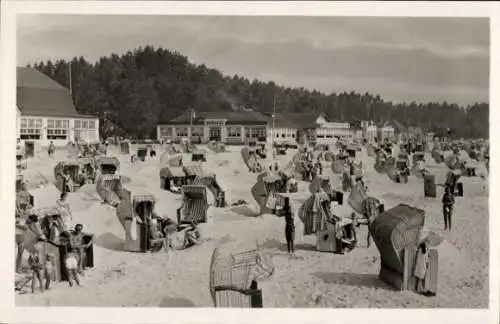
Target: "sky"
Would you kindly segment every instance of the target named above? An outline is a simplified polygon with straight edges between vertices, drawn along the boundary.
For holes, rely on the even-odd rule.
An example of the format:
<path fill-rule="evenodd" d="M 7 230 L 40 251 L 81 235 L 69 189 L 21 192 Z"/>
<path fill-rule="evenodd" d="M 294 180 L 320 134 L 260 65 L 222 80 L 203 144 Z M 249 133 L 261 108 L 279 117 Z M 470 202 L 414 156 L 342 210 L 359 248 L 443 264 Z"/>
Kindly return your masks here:
<path fill-rule="evenodd" d="M 114 53 L 120 54 L 141 46 L 151 45 L 177 51 L 186 56 L 194 63 L 218 69 L 227 74 L 237 74 L 248 78 L 275 82 L 285 86 L 309 88 L 328 93 L 348 91 L 368 92 L 380 95 L 384 100 L 409 102 L 446 101 L 465 105 L 475 102 L 489 102 L 489 63 L 490 41 L 489 20 L 485 18 L 316 17 L 174 16 L 51 15 L 19 15 L 17 25 L 17 53 L 18 67 L 42 60 L 70 59 L 75 56 L 82 56 L 92 62 Z"/>

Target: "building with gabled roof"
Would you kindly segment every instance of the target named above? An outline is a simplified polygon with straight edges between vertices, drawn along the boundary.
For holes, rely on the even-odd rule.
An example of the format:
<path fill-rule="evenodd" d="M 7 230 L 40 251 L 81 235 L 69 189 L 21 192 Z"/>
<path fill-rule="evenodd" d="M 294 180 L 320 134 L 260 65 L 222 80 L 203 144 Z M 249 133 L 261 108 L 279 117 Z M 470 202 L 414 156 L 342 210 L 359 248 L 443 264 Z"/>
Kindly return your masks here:
<path fill-rule="evenodd" d="M 266 141 L 267 133 L 267 120 L 265 116 L 258 112 L 245 110 L 246 111 L 228 111 L 206 112 L 198 112 L 188 111 L 181 115 L 168 121 L 160 122 L 157 126 L 157 136 L 158 140 L 168 140 L 177 141 L 183 138 L 188 138 L 193 142 L 205 142 L 213 140 L 217 140 L 227 144 L 243 144 L 245 140 Z"/>
<path fill-rule="evenodd" d="M 99 121 L 98 117 L 79 114 L 76 110 L 69 90 L 46 75 L 32 68 L 17 67 L 17 114 L 18 137 L 21 141 L 30 140 L 35 141 L 41 145 L 45 146 L 51 141 L 56 145 L 65 145 L 70 141 L 74 141 L 78 139 L 89 141 L 99 141 Z"/>

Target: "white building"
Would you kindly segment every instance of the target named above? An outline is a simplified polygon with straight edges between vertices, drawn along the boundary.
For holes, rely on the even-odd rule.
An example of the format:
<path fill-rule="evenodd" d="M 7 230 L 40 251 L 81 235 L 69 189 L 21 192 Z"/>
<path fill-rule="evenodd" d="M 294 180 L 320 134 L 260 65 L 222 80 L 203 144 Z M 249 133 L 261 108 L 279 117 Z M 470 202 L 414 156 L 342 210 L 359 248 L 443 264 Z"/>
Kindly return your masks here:
<path fill-rule="evenodd" d="M 317 144 L 326 145 L 335 144 L 337 140 L 341 140 L 347 143 L 351 143 L 353 141 L 354 135 L 348 122 L 338 121 L 331 121 L 325 114 L 319 113 L 292 113 L 290 114 L 285 114 L 284 117 L 296 125 L 299 134 L 307 134 L 308 140 Z"/>
<path fill-rule="evenodd" d="M 213 140 L 217 140 L 227 144 L 243 144 L 247 138 L 262 142 L 266 141 L 267 133 L 267 123 L 266 119 L 262 114 L 252 111 L 236 111 L 234 112 L 196 112 L 194 116 L 187 112 L 171 120 L 160 123 L 157 127 L 157 139 L 161 141 L 169 140 L 178 141 L 184 138 L 188 138 L 194 143 L 202 142 L 202 143 Z"/>
<path fill-rule="evenodd" d="M 381 143 L 382 142 L 386 140 L 393 141 L 395 138 L 395 128 L 390 122 L 386 121 L 386 122 L 381 123 L 378 128 L 378 139 Z"/>
<path fill-rule="evenodd" d="M 273 116 L 269 113 L 263 115 L 267 118 L 267 142 L 272 144 L 275 143 L 279 145 L 284 144 L 293 145 L 297 145 L 298 141 L 297 135 L 298 136 L 300 127 L 292 121 L 285 115 L 276 113 L 273 122 Z"/>
<path fill-rule="evenodd" d="M 374 144 L 378 136 L 378 129 L 377 125 L 375 125 L 373 121 L 364 121 L 360 124 L 363 130 L 363 138 L 366 139 L 367 143 L 370 144 Z"/>
<path fill-rule="evenodd" d="M 64 146 L 70 141 L 75 141 L 75 139 L 80 139 L 92 142 L 99 140 L 99 119 L 94 116 L 87 116 L 78 113 L 75 108 L 69 90 L 64 87 L 44 74 L 33 69 L 17 67 L 17 135 L 21 142 L 28 140 L 34 141 L 42 146 L 47 146 L 52 140 L 56 146 Z"/>

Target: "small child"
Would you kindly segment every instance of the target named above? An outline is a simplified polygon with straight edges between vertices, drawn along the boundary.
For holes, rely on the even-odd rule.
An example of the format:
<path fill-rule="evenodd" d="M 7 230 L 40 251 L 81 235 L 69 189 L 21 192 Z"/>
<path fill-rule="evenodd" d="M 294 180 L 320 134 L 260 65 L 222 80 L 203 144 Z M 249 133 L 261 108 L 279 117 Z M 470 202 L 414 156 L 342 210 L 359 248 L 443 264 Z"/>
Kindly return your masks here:
<path fill-rule="evenodd" d="M 33 276 L 31 288 L 32 288 L 32 293 L 36 292 L 35 291 L 36 280 L 38 280 L 40 286 L 40 290 L 43 294 L 44 290 L 43 286 L 41 277 L 44 266 L 41 259 L 41 252 L 42 248 L 40 244 L 37 243 L 34 247 L 34 252 L 30 255 L 28 259 L 28 263 L 32 272 Z"/>
<path fill-rule="evenodd" d="M 45 289 L 48 290 L 50 289 L 50 283 L 55 280 L 55 276 L 54 261 L 54 255 L 50 253 L 46 255 L 46 260 L 44 266 L 45 285 Z"/>
<path fill-rule="evenodd" d="M 78 276 L 77 269 L 78 271 L 78 263 L 77 256 L 75 253 L 71 252 L 67 254 L 65 261 L 65 263 L 68 275 L 68 282 L 71 288 L 72 286 L 73 288 L 73 280 L 75 281 L 78 286 L 80 286 L 80 282 Z"/>

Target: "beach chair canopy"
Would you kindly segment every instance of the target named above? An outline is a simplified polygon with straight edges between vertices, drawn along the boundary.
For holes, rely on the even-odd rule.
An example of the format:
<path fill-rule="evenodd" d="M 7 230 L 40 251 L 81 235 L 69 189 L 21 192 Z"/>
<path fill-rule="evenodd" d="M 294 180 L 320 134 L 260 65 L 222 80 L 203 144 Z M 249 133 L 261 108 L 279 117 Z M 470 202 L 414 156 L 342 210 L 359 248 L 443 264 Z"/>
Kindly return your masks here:
<path fill-rule="evenodd" d="M 172 178 L 183 178 L 187 175 L 184 172 L 182 167 L 163 167 L 160 171 L 160 177 L 163 178 L 171 179 Z"/>
<path fill-rule="evenodd" d="M 182 168 L 187 177 L 194 177 L 196 176 L 201 177 L 205 176 L 201 165 L 197 164 L 194 164 L 190 165 L 184 165 Z"/>
<path fill-rule="evenodd" d="M 265 177 L 264 175 L 263 181 L 266 183 L 273 183 L 281 180 L 281 177 L 273 173 L 269 172 Z"/>
<path fill-rule="evenodd" d="M 363 205 L 363 203 L 368 197 L 361 183 L 356 183 L 351 189 L 351 191 L 348 198 L 348 203 L 352 208 L 354 210 L 358 213 L 363 214 L 364 210 Z"/>
<path fill-rule="evenodd" d="M 154 195 L 150 193 L 147 189 L 142 187 L 129 186 L 123 190 L 124 192 L 130 196 L 130 199 L 133 203 L 150 202 L 154 205 L 156 201 Z"/>
<path fill-rule="evenodd" d="M 196 155 L 205 156 L 206 154 L 207 153 L 203 150 L 197 149 L 196 151 L 195 149 L 192 153 L 192 155 Z"/>
<path fill-rule="evenodd" d="M 216 302 L 216 292 L 223 290 L 235 290 L 243 293 L 250 288 L 252 281 L 262 281 L 271 277 L 276 269 L 268 256 L 258 249 L 235 253 L 224 252 L 219 248 L 215 248 L 211 258 L 209 280 L 210 291 L 215 304 Z"/>
<path fill-rule="evenodd" d="M 59 207 L 55 205 L 45 207 L 41 208 L 34 208 L 29 211 L 29 214 L 37 216 L 39 219 L 44 218 L 50 216 L 61 215 L 61 211 Z"/>
<path fill-rule="evenodd" d="M 304 235 L 310 235 L 327 228 L 327 223 L 330 219 L 329 211 L 329 207 L 324 204 L 329 202 L 329 197 L 325 192 L 320 192 L 312 195 L 303 203 L 299 210 L 299 217 L 304 224 Z"/>
<path fill-rule="evenodd" d="M 207 199 L 207 191 L 206 186 L 202 185 L 186 185 L 182 187 L 182 192 L 185 197 L 191 199 Z"/>
<path fill-rule="evenodd" d="M 400 204 L 379 215 L 372 223 L 369 230 L 380 253 L 382 262 L 388 267 L 403 274 L 404 265 L 403 255 L 405 247 L 417 245 L 418 241 L 419 231 L 423 228 L 425 219 L 425 211 L 405 204 Z"/>
<path fill-rule="evenodd" d="M 169 157 L 167 164 L 171 166 L 175 166 L 178 167 L 182 165 L 182 154 L 176 154 L 174 155 Z"/>
<path fill-rule="evenodd" d="M 114 157 L 103 156 L 96 159 L 96 164 L 99 168 L 100 167 L 103 165 L 111 165 L 115 167 L 115 168 L 119 168 L 120 164 L 118 158 Z"/>

